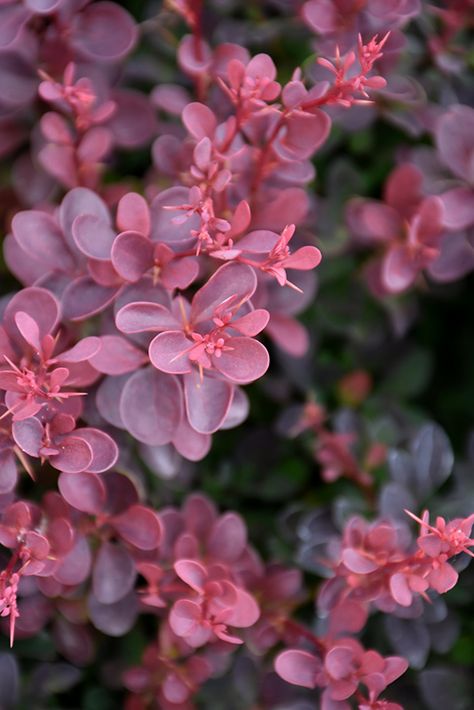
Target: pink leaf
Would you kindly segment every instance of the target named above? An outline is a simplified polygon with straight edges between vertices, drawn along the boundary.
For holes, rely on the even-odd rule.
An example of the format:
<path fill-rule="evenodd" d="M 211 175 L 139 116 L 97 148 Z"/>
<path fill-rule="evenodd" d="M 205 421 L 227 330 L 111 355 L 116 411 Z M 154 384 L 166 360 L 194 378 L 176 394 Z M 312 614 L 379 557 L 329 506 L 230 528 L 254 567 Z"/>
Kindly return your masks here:
<path fill-rule="evenodd" d="M 402 606 L 407 607 L 411 605 L 413 599 L 413 595 L 409 587 L 405 574 L 400 572 L 393 574 L 390 578 L 390 591 L 395 601 Z"/>
<path fill-rule="evenodd" d="M 289 683 L 312 689 L 316 687 L 316 678 L 321 669 L 321 665 L 320 661 L 308 652 L 297 650 L 288 650 L 279 654 L 275 661 L 275 669 L 278 675 L 284 680 Z"/>
<path fill-rule="evenodd" d="M 302 188 L 296 187 L 287 187 L 289 188 L 279 190 L 273 195 L 273 199 L 267 199 L 254 210 L 252 225 L 254 229 L 269 229 L 279 232 L 289 224 L 299 225 L 304 221 L 307 215 L 309 207 L 309 201 L 307 193 Z"/>
<path fill-rule="evenodd" d="M 147 359 L 145 354 L 126 339 L 115 335 L 106 335 L 100 337 L 100 350 L 90 358 L 90 364 L 97 370 L 102 373 L 110 375 L 119 375 L 134 371 L 146 363 Z"/>
<path fill-rule="evenodd" d="M 244 251 L 261 254 L 266 254 L 272 250 L 276 245 L 280 238 L 279 235 L 274 232 L 269 230 L 262 229 L 249 232 L 237 242 L 237 246 Z"/>
<path fill-rule="evenodd" d="M 179 454 L 190 461 L 200 461 L 206 456 L 210 449 L 211 445 L 211 435 L 199 433 L 191 427 L 186 416 L 184 414 L 173 436 L 173 444 Z"/>
<path fill-rule="evenodd" d="M 387 685 L 395 681 L 396 680 L 407 671 L 409 665 L 407 659 L 396 656 L 389 656 L 384 659 L 385 665 L 383 672 L 385 679 Z"/>
<path fill-rule="evenodd" d="M 14 422 L 12 426 L 12 434 L 16 443 L 23 452 L 35 457 L 39 457 L 44 434 L 43 424 L 35 417 L 30 418 Z"/>
<path fill-rule="evenodd" d="M 119 516 L 117 516 L 111 521 L 118 533 L 125 541 L 142 550 L 153 550 L 157 548 L 159 544 L 161 536 L 161 524 L 157 516 L 154 511 L 141 505 L 133 505 Z"/>
<path fill-rule="evenodd" d="M 208 542 L 208 551 L 216 560 L 220 560 L 227 563 L 235 562 L 244 552 L 247 542 L 247 534 L 246 527 L 241 517 L 235 513 L 227 513 L 219 518 L 213 527 Z"/>
<path fill-rule="evenodd" d="M 294 357 L 300 357 L 306 354 L 309 347 L 309 338 L 307 330 L 300 322 L 293 318 L 277 313 L 272 313 L 270 321 L 267 327 L 266 334 L 270 336 L 282 350 Z"/>
<path fill-rule="evenodd" d="M 400 293 L 412 285 L 416 278 L 419 270 L 415 262 L 410 259 L 410 256 L 407 247 L 395 245 L 389 249 L 385 256 L 382 266 L 382 277 L 385 288 L 392 293 Z"/>
<path fill-rule="evenodd" d="M 65 317 L 71 320 L 83 320 L 100 312 L 112 303 L 119 291 L 119 287 L 108 287 L 97 284 L 89 276 L 83 276 L 71 282 L 69 286 L 64 291 L 62 300 Z"/>
<path fill-rule="evenodd" d="M 262 344 L 252 338 L 242 337 L 231 338 L 225 343 L 230 350 L 224 350 L 219 358 L 213 356 L 212 360 L 214 367 L 231 381 L 241 384 L 247 384 L 263 376 L 267 370 L 269 365 L 269 357 L 268 352 Z"/>
<path fill-rule="evenodd" d="M 176 378 L 156 371 L 152 368 L 146 368 L 137 372 L 128 380 L 123 389 L 120 401 L 120 411 L 123 424 L 136 439 L 152 446 L 162 445 L 171 441 L 174 436 L 181 419 L 182 409 L 182 397 L 181 390 Z"/>
<path fill-rule="evenodd" d="M 312 114 L 294 111 L 286 121 L 285 125 L 286 131 L 281 139 L 275 143 L 275 149 L 284 158 L 289 158 L 295 160 L 303 160 L 311 157 L 316 150 L 325 142 L 329 134 L 331 125 L 331 121 L 328 115 L 322 111 L 317 111 Z"/>
<path fill-rule="evenodd" d="M 191 35 L 186 35 L 181 41 L 178 50 L 178 62 L 183 71 L 193 77 L 205 74 L 209 70 L 212 60 L 212 52 L 207 43 L 202 40 L 196 43 L 196 38 Z"/>
<path fill-rule="evenodd" d="M 86 473 L 84 472 L 74 473 L 62 472 L 58 479 L 58 486 L 62 496 L 71 506 L 80 511 L 92 514 L 98 514 L 103 512 L 106 496 L 106 491 L 103 483 L 99 476 L 93 473 Z"/>
<path fill-rule="evenodd" d="M 416 233 L 417 239 L 421 242 L 431 246 L 437 246 L 437 239 L 442 229 L 444 212 L 442 200 L 436 196 L 432 196 L 426 198 L 422 203 L 418 210 L 418 219 L 416 223 Z"/>
<path fill-rule="evenodd" d="M 111 468 L 117 461 L 119 452 L 116 444 L 108 434 L 96 428 L 81 428 L 75 430 L 75 435 L 79 437 L 89 445 L 93 454 L 92 460 L 88 467 L 88 471 L 95 473 L 101 473 Z"/>
<path fill-rule="evenodd" d="M 116 319 L 116 325 L 119 330 L 125 333 L 130 334 L 145 332 L 154 332 L 175 330 L 180 325 L 173 314 L 166 308 L 160 304 L 148 302 L 134 302 L 126 305 L 117 312 Z"/>
<path fill-rule="evenodd" d="M 151 342 L 149 348 L 149 355 L 152 365 L 159 370 L 166 373 L 177 374 L 182 374 L 189 373 L 191 370 L 188 354 L 189 350 L 193 347 L 194 343 L 187 338 L 181 330 L 177 331 L 170 330 L 157 335 Z"/>
<path fill-rule="evenodd" d="M 347 208 L 346 216 L 349 228 L 359 240 L 360 242 L 365 244 L 389 242 L 396 239 L 402 234 L 403 224 L 399 215 L 391 206 L 372 200 L 364 200 L 356 198 L 350 201 Z"/>
<path fill-rule="evenodd" d="M 255 274 L 251 267 L 241 264 L 230 263 L 222 266 L 214 273 L 204 286 L 197 291 L 192 301 L 191 314 L 191 322 L 195 324 L 212 318 L 217 307 L 227 300 L 232 298 L 232 305 L 245 302 L 253 295 L 257 282 Z"/>
<path fill-rule="evenodd" d="M 153 201 L 151 206 L 152 220 L 152 233 L 151 237 L 154 242 L 164 242 L 170 244 L 179 244 L 191 246 L 195 242 L 195 238 L 191 234 L 191 230 L 199 229 L 200 225 L 200 219 L 199 215 L 195 213 L 189 216 L 189 218 L 181 222 L 172 221 L 182 218 L 185 211 L 178 209 L 167 209 L 173 206 L 177 207 L 190 204 L 191 200 L 190 192 L 189 188 L 176 186 L 165 190 L 158 194 Z"/>
<path fill-rule="evenodd" d="M 182 508 L 182 513 L 184 516 L 187 530 L 189 530 L 201 540 L 208 535 L 218 516 L 216 508 L 212 501 L 201 493 L 191 493 L 184 502 Z"/>
<path fill-rule="evenodd" d="M 74 543 L 75 533 L 71 523 L 64 518 L 56 518 L 48 524 L 48 539 L 51 545 L 51 548 L 56 555 L 61 556 L 65 555 L 71 550 Z"/>
<path fill-rule="evenodd" d="M 34 210 L 16 213 L 12 221 L 12 231 L 18 243 L 30 256 L 51 267 L 68 272 L 74 270 L 74 261 L 60 230 L 54 219 L 48 214 Z"/>
<path fill-rule="evenodd" d="M 257 309 L 232 322 L 232 328 L 236 330 L 243 335 L 251 337 L 257 335 L 265 328 L 268 323 L 270 316 L 269 312 L 264 309 Z"/>
<path fill-rule="evenodd" d="M 70 436 L 64 438 L 58 446 L 59 453 L 55 455 L 50 455 L 50 461 L 52 466 L 61 471 L 71 473 L 78 473 L 87 470 L 93 459 L 93 453 L 89 444 L 84 440 L 78 437 Z"/>
<path fill-rule="evenodd" d="M 185 638 L 189 636 L 200 625 L 201 617 L 201 609 L 199 605 L 187 599 L 181 599 L 174 604 L 170 612 L 169 621 L 171 628 L 176 635 Z"/>
<path fill-rule="evenodd" d="M 150 98 L 154 106 L 161 110 L 173 115 L 180 116 L 185 107 L 190 103 L 190 95 L 188 91 L 180 85 L 172 84 L 160 83 L 151 92 Z"/>
<path fill-rule="evenodd" d="M 197 370 L 185 376 L 184 381 L 186 410 L 191 427 L 201 434 L 210 434 L 217 430 L 224 420 L 230 407 L 233 393 L 233 388 L 231 384 L 224 381 L 205 376 L 201 379 Z"/>
<path fill-rule="evenodd" d="M 75 253 L 79 254 L 72 235 L 72 226 L 76 217 L 87 214 L 96 216 L 100 220 L 110 225 L 110 215 L 107 207 L 100 197 L 94 191 L 81 187 L 77 187 L 66 194 L 61 204 L 59 211 L 59 220 L 64 233 L 64 237 L 68 245 Z"/>
<path fill-rule="evenodd" d="M 376 562 L 363 554 L 352 548 L 347 549 L 343 550 L 342 556 L 342 560 L 344 564 L 349 570 L 358 574 L 369 574 L 379 568 Z"/>
<path fill-rule="evenodd" d="M 19 35 L 20 31 L 30 18 L 30 14 L 27 8 L 22 5 L 18 6 L 15 5 L 10 7 L 6 5 L 0 15 L 0 48 L 8 47 L 16 38 Z"/>
<path fill-rule="evenodd" d="M 26 313 L 37 324 L 39 331 L 39 335 L 41 339 L 47 334 L 51 333 L 57 324 L 59 317 L 59 305 L 56 299 L 50 292 L 45 289 L 37 287 L 30 287 L 24 289 L 16 294 L 9 302 L 5 310 L 3 322 L 4 326 L 8 333 L 19 340 L 20 334 L 15 321 L 15 314 L 21 311 Z"/>
<path fill-rule="evenodd" d="M 177 288 L 183 290 L 192 284 L 199 274 L 199 261 L 194 257 L 183 257 L 179 257 L 167 263 L 163 268 L 160 275 L 161 281 L 164 287 L 171 290 Z"/>
<path fill-rule="evenodd" d="M 298 249 L 284 260 L 284 267 L 301 270 L 310 270 L 318 266 L 321 261 L 322 256 L 320 250 L 313 246 L 304 246 Z"/>
<path fill-rule="evenodd" d="M 148 237 L 150 230 L 150 216 L 148 206 L 146 200 L 139 194 L 132 192 L 123 196 L 120 200 L 117 207 L 117 212 L 116 223 L 121 232 L 130 231 L 137 232 Z"/>
<path fill-rule="evenodd" d="M 237 628 L 246 628 L 254 625 L 260 617 L 260 610 L 258 605 L 253 596 L 243 589 L 236 588 L 237 600 L 230 613 L 226 618 L 226 623 Z"/>
<path fill-rule="evenodd" d="M 98 337 L 92 336 L 84 338 L 71 348 L 57 355 L 55 359 L 60 362 L 73 363 L 80 363 L 84 361 L 89 360 L 98 352 L 101 347 L 101 341 Z"/>
<path fill-rule="evenodd" d="M 77 158 L 85 165 L 84 167 L 91 169 L 92 175 L 96 174 L 97 164 L 105 158 L 112 148 L 112 135 L 109 129 L 101 126 L 94 126 L 89 129 L 82 138 L 76 151 Z"/>
<path fill-rule="evenodd" d="M 205 567 L 195 560 L 190 560 L 180 559 L 175 563 L 174 568 L 176 573 L 180 579 L 197 592 L 202 593 L 208 577 Z"/>
<path fill-rule="evenodd" d="M 442 547 L 442 543 L 441 539 L 438 535 L 434 534 L 426 534 L 428 535 L 423 535 L 418 538 L 418 545 L 428 556 L 436 558 L 441 553 Z"/>
<path fill-rule="evenodd" d="M 73 146 L 50 143 L 41 148 L 38 154 L 38 160 L 44 170 L 50 175 L 60 182 L 65 188 L 73 188 L 78 185 L 77 168 L 75 158 L 75 152 Z"/>
<path fill-rule="evenodd" d="M 455 569 L 447 562 L 445 562 L 440 564 L 431 571 L 428 579 L 431 587 L 441 594 L 445 593 L 451 589 L 456 585 L 459 576 Z"/>
<path fill-rule="evenodd" d="M 111 257 L 112 263 L 115 269 L 120 276 L 127 281 L 131 282 L 135 282 L 139 280 L 145 272 L 153 266 L 154 247 L 151 241 L 141 233 L 134 231 L 125 231 L 118 235 L 113 244 L 111 252 Z"/>
<path fill-rule="evenodd" d="M 409 164 L 402 164 L 394 169 L 391 173 L 386 183 L 384 194 L 385 200 L 388 205 L 394 209 L 407 220 L 410 220 L 422 198 L 422 189 L 423 177 L 419 170 L 413 165 Z"/>
<path fill-rule="evenodd" d="M 32 346 L 35 351 L 39 353 L 41 351 L 40 336 L 38 325 L 28 314 L 22 311 L 18 311 L 14 316 L 17 327 L 23 337 L 28 344 Z"/>
<path fill-rule="evenodd" d="M 74 221 L 72 227 L 72 234 L 77 246 L 82 253 L 91 258 L 101 260 L 109 260 L 112 246 L 116 235 L 109 225 L 96 216 L 86 214 L 77 217 Z"/>
<path fill-rule="evenodd" d="M 354 652 L 352 648 L 341 646 L 337 646 L 330 649 L 330 651 L 325 655 L 324 666 L 328 673 L 336 680 L 342 680 L 351 674 L 353 669 Z"/>
<path fill-rule="evenodd" d="M 187 682 L 175 672 L 171 671 L 166 675 L 162 684 L 162 690 L 164 698 L 170 703 L 178 706 L 183 704 L 189 697 L 193 693 Z"/>

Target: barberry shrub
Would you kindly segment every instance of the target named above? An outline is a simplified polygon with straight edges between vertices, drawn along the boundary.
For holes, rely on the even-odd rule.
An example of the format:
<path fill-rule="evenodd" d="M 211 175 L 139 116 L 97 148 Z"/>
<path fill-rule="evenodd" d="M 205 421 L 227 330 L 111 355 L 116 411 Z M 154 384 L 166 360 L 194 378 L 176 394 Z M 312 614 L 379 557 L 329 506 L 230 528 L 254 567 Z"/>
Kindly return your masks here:
<path fill-rule="evenodd" d="M 473 440 L 467 429 L 472 418 L 472 335 L 462 327 L 469 317 L 469 275 L 474 268 L 474 116 L 469 36 L 474 20 L 472 1 L 368 0 L 167 0 L 163 3 L 54 0 L 4 0 L 0 5 L 0 222 L 2 242 L 0 328 L 0 708 L 166 709 L 371 710 L 468 710 L 474 691 L 467 666 L 473 661 L 468 563 L 474 554 Z"/>

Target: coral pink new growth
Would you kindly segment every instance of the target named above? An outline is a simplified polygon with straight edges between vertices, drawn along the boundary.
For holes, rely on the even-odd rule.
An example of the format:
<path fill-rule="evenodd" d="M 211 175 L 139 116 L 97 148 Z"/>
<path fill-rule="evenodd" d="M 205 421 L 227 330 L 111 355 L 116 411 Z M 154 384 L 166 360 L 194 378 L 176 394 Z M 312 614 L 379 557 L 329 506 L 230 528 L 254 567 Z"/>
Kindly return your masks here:
<path fill-rule="evenodd" d="M 426 512 L 421 523 L 421 533 L 417 541 L 417 550 L 413 548 L 403 529 L 388 522 L 377 522 L 369 524 L 360 518 L 352 518 L 346 526 L 338 555 L 333 564 L 335 576 L 326 582 L 321 589 L 320 600 L 324 607 L 330 609 L 338 599 L 352 599 L 363 604 L 371 603 L 383 610 L 394 610 L 396 604 L 409 608 L 417 594 L 425 595 L 430 588 L 442 594 L 456 585 L 458 574 L 448 561 L 462 551 L 472 555 L 468 548 L 474 544 L 469 536 L 474 520 L 472 515 L 465 519 L 454 520 L 446 524 L 443 518 L 438 518 L 436 527 L 429 526 Z"/>
<path fill-rule="evenodd" d="M 409 607 L 418 593 L 425 597 L 429 589 L 443 594 L 456 584 L 459 575 L 447 561 L 463 551 L 473 557 L 474 541 L 469 537 L 474 521 L 474 515 L 448 523 L 439 516 L 434 527 L 430 525 L 428 511 L 421 520 L 407 511 L 409 515 L 420 523 L 421 528 L 417 543 L 417 549 L 413 549 L 404 531 L 384 522 L 367 523 L 360 518 L 353 518 L 346 525 L 337 558 L 333 564 L 334 576 L 323 585 L 319 594 L 319 606 L 329 617 L 329 631 L 344 630 L 358 631 L 366 621 L 366 609 L 372 604 L 384 611 L 394 611 L 397 605 Z M 333 701 L 343 702 L 342 709 L 351 707 L 345 701 L 355 694 L 359 708 L 401 707 L 378 698 L 386 686 L 404 673 L 408 666 L 407 660 L 399 657 L 384 658 L 374 651 L 365 651 L 360 644 L 352 638 L 336 638 L 329 636 L 312 640 L 318 651 L 317 656 L 305 650 L 288 650 L 279 654 L 275 663 L 276 672 L 288 682 L 310 688 L 324 688 L 321 708 L 331 709 Z M 368 697 L 363 696 L 359 690 L 360 683 L 368 690 Z"/>
<path fill-rule="evenodd" d="M 405 290 L 413 284 L 420 272 L 435 262 L 439 255 L 443 228 L 443 203 L 439 197 L 433 196 L 424 198 L 420 190 L 423 175 L 412 165 L 404 164 L 395 169 L 387 181 L 385 189 L 385 203 L 356 199 L 349 204 L 347 215 L 349 227 L 358 241 L 378 247 L 381 253 L 370 265 L 367 274 L 371 288 L 376 292 L 397 293 Z"/>
<path fill-rule="evenodd" d="M 296 650 L 283 651 L 275 660 L 275 670 L 287 682 L 309 688 L 324 688 L 321 699 L 321 710 L 329 710 L 334 707 L 334 700 L 340 710 L 347 710 L 352 706 L 345 701 L 355 695 L 359 708 L 370 707 L 388 707 L 392 710 L 397 710 L 400 706 L 379 700 L 379 695 L 394 681 L 406 671 L 408 664 L 404 659 L 396 656 L 384 658 L 374 650 L 366 651 L 360 643 L 351 638 L 341 638 L 331 643 L 325 644 L 323 659 L 306 651 Z M 360 683 L 368 690 L 368 698 L 358 690 Z"/>

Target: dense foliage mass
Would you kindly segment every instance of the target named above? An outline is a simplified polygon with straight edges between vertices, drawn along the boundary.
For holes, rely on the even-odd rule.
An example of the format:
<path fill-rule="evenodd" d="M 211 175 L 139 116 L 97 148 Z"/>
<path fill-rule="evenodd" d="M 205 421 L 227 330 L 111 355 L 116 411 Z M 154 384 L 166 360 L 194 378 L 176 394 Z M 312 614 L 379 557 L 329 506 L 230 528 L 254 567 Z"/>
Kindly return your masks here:
<path fill-rule="evenodd" d="M 0 708 L 216 710 L 404 710 L 469 710 L 474 690 L 467 668 L 474 661 L 472 617 L 469 612 L 474 518 L 471 334 L 467 331 L 470 275 L 474 268 L 474 114 L 472 89 L 474 10 L 473 0 L 183 0 L 110 2 L 106 0 L 0 0 L 0 228 L 3 250 L 0 303 L 0 629 Z"/>

